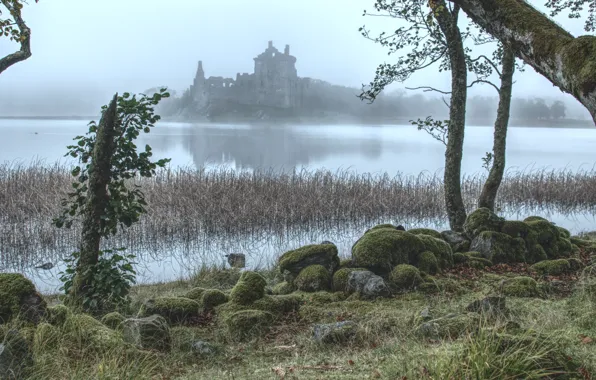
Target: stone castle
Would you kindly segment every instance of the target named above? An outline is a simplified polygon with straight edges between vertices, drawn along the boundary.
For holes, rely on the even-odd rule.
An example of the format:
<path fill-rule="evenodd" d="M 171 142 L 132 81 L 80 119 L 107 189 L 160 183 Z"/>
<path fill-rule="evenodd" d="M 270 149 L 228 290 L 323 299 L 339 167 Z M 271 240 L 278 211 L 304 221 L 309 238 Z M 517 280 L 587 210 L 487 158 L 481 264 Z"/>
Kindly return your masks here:
<path fill-rule="evenodd" d="M 293 109 L 301 107 L 304 81 L 297 76 L 297 71 L 295 66 L 296 58 L 290 54 L 290 46 L 286 45 L 283 53 L 273 46 L 273 41 L 269 41 L 267 49 L 254 58 L 254 73 L 250 74 L 246 73 L 236 75 L 236 79 L 220 77 L 213 77 L 205 78 L 202 61 L 198 61 L 198 67 L 194 81 L 190 88 L 190 94 L 197 109 L 204 109 L 215 104 L 228 103 L 252 106 L 261 106 L 285 109 Z"/>

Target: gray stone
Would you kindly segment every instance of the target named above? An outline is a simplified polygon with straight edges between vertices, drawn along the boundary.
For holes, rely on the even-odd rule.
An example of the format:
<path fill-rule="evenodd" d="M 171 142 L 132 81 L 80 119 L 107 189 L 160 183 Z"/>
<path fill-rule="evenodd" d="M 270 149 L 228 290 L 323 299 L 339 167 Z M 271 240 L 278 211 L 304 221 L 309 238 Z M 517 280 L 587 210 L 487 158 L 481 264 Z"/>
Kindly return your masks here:
<path fill-rule="evenodd" d="M 328 324 L 316 324 L 313 328 L 313 339 L 318 343 L 340 343 L 345 342 L 354 336 L 357 330 L 357 324 L 352 321 L 344 321 Z"/>
<path fill-rule="evenodd" d="M 508 311 L 506 307 L 506 297 L 490 296 L 480 300 L 474 301 L 467 306 L 466 310 L 468 311 L 486 315 L 491 316 L 502 316 L 508 314 Z"/>
<path fill-rule="evenodd" d="M 191 352 L 192 352 L 201 356 L 208 356 L 213 355 L 217 353 L 217 349 L 215 346 L 208 342 L 199 340 L 192 343 L 191 348 Z"/>
<path fill-rule="evenodd" d="M 470 246 L 470 240 L 468 240 L 464 234 L 454 231 L 448 230 L 443 232 L 442 230 L 441 235 L 446 242 L 451 246 L 453 253 L 460 252 L 465 252 L 469 250 Z"/>
<path fill-rule="evenodd" d="M 29 345 L 26 340 L 18 330 L 14 329 L 11 329 L 6 332 L 2 343 L 0 343 L 0 379 L 5 380 L 17 380 L 26 377 L 26 372 L 29 367 L 33 365 L 33 357 Z"/>
<path fill-rule="evenodd" d="M 349 274 L 346 289 L 347 293 L 359 293 L 366 298 L 374 298 L 388 296 L 390 292 L 388 287 L 383 278 L 369 271 L 354 271 Z"/>
<path fill-rule="evenodd" d="M 420 317 L 422 321 L 429 321 L 433 319 L 432 315 L 430 311 L 429 307 L 425 307 L 420 313 Z"/>
<path fill-rule="evenodd" d="M 228 264 L 233 268 L 244 268 L 246 265 L 246 259 L 245 254 L 241 253 L 232 253 L 224 256 L 228 259 L 227 260 Z"/>
<path fill-rule="evenodd" d="M 131 318 L 124 320 L 121 324 L 122 332 L 124 341 L 131 343 L 141 349 L 153 349 L 166 352 L 171 351 L 172 340 L 169 326 L 164 318 L 159 315 L 152 315 L 144 318 Z"/>

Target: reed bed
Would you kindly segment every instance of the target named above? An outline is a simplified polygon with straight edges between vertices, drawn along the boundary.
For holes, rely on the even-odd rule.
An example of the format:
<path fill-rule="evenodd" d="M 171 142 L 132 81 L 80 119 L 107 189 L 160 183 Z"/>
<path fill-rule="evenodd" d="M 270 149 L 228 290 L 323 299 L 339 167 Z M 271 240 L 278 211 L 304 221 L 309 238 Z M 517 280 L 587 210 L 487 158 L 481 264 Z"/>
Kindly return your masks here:
<path fill-rule="evenodd" d="M 204 168 L 181 167 L 160 170 L 154 178 L 139 178 L 136 182 L 142 186 L 149 204 L 148 214 L 143 216 L 141 222 L 114 238 L 114 243 L 158 250 L 164 245 L 212 239 L 215 235 L 224 238 L 244 236 L 284 238 L 295 231 L 335 229 L 345 226 L 363 226 L 381 220 L 394 220 L 407 225 L 428 225 L 446 220 L 443 197 L 443 178 L 439 173 L 422 173 L 418 175 L 361 174 L 346 170 L 296 170 L 289 172 L 275 172 L 271 170 L 237 171 L 222 167 L 211 170 Z M 0 164 L 0 254 L 52 251 L 71 251 L 80 235 L 79 225 L 69 230 L 57 230 L 50 222 L 61 210 L 61 202 L 71 187 L 70 167 L 64 164 L 49 164 L 39 161 L 28 165 L 14 162 Z M 535 210 L 570 214 L 580 212 L 592 213 L 596 208 L 596 170 L 545 170 L 508 171 L 503 181 L 497 205 L 503 213 Z M 461 178 L 464 201 L 469 210 L 474 208 L 486 175 L 472 175 Z"/>

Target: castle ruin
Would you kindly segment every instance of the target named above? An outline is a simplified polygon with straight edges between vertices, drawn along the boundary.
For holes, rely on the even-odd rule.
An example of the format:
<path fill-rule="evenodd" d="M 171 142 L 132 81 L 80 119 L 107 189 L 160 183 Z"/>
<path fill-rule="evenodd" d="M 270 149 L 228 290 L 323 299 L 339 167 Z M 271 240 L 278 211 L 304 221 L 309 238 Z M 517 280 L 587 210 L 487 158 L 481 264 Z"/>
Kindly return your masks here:
<path fill-rule="evenodd" d="M 243 73 L 237 73 L 236 78 L 213 77 L 205 78 L 202 61 L 198 61 L 198 67 L 193 83 L 190 87 L 190 94 L 197 109 L 204 109 L 217 103 L 238 104 L 252 106 L 263 106 L 284 109 L 293 109 L 301 107 L 302 92 L 303 88 L 301 79 L 297 75 L 297 71 L 295 66 L 296 58 L 290 54 L 290 46 L 286 45 L 283 53 L 273 46 L 273 42 L 269 41 L 266 50 L 254 58 L 254 70 L 253 74 Z"/>

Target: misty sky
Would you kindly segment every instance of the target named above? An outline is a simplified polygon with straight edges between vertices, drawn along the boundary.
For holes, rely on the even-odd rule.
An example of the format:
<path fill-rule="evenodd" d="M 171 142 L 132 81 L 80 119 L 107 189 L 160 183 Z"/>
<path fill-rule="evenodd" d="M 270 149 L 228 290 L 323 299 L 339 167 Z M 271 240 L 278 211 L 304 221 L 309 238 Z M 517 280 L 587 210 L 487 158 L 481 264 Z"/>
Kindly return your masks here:
<path fill-rule="evenodd" d="M 374 0 L 218 0 L 83 0 L 41 0 L 36 4 L 32 1 L 23 9 L 24 17 L 32 31 L 32 57 L 0 74 L 0 91 L 35 91 L 38 95 L 55 88 L 70 89 L 77 93 L 82 90 L 92 93 L 110 94 L 116 91 L 141 91 L 153 86 L 166 85 L 180 92 L 192 82 L 198 59 L 203 60 L 206 75 L 233 77 L 239 72 L 253 72 L 253 58 L 265 49 L 269 40 L 281 51 L 286 43 L 291 45 L 291 54 L 297 57 L 298 76 L 322 79 L 333 83 L 358 87 L 372 79 L 377 65 L 383 61 L 391 62 L 384 48 L 361 36 L 357 29 L 364 24 L 376 31 L 393 30 L 396 20 L 362 17 L 363 9 L 373 10 Z M 536 95 L 546 97 L 560 97 L 563 93 L 528 67 L 525 72 L 517 75 L 513 96 Z M 449 89 L 449 74 L 440 75 L 432 68 L 408 81 L 407 86 L 430 85 L 444 89 Z M 570 20 L 562 16 L 556 20 L 574 35 L 583 35 L 583 20 Z M 14 51 L 17 45 L 2 37 L 0 41 L 0 56 Z M 495 96 L 495 90 L 484 85 L 471 93 Z M 531 2 L 541 6 L 544 0 Z"/>

